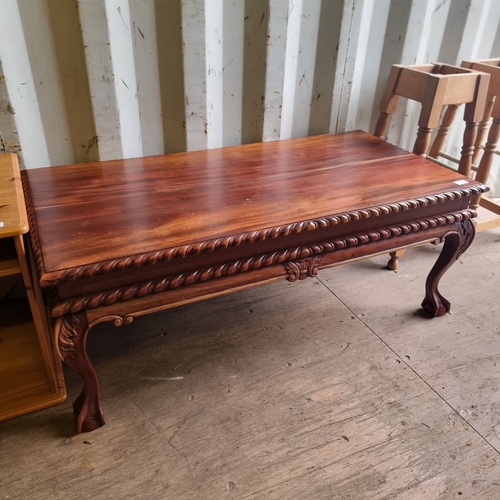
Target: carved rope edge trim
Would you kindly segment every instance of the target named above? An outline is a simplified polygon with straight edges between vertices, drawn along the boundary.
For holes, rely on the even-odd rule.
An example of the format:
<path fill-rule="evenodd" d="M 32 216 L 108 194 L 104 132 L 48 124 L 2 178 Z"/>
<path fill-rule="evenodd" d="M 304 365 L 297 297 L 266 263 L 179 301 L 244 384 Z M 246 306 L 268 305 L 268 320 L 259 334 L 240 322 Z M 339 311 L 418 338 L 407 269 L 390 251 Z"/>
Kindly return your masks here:
<path fill-rule="evenodd" d="M 33 251 L 36 269 L 40 277 L 44 274 L 45 270 L 37 226 L 32 203 L 29 185 L 26 172 L 22 170 L 21 174 L 21 178 L 23 191 L 28 219 L 29 229 L 29 235 Z"/>
<path fill-rule="evenodd" d="M 73 268 L 65 270 L 46 273 L 39 267 L 40 283 L 41 287 L 53 286 L 62 282 L 68 282 L 130 268 L 137 268 L 142 266 L 155 264 L 162 261 L 169 261 L 174 259 L 238 246 L 244 243 L 250 243 L 326 227 L 359 220 L 417 208 L 453 200 L 481 193 L 488 189 L 485 185 L 477 186 L 421 198 L 367 208 L 275 227 L 196 243 L 148 253 Z M 39 248 L 39 244 L 34 244 L 34 248 Z M 38 238 L 35 233 L 34 238 Z"/>
<path fill-rule="evenodd" d="M 84 309 L 92 309 L 138 298 L 217 278 L 277 264 L 305 258 L 342 249 L 432 228 L 448 225 L 476 217 L 476 212 L 468 209 L 462 211 L 397 225 L 344 237 L 330 241 L 287 249 L 271 253 L 205 268 L 146 282 L 123 287 L 118 289 L 80 297 L 57 304 L 52 311 L 52 316 L 56 317 L 70 313 L 75 313 Z"/>

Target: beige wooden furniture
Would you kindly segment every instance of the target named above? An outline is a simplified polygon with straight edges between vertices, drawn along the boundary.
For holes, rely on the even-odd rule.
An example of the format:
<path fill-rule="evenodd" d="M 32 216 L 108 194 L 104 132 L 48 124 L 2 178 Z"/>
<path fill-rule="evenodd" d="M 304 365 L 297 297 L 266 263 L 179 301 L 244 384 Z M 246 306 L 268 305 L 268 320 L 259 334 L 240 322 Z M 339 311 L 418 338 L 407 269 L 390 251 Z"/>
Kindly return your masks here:
<path fill-rule="evenodd" d="M 55 355 L 50 333 L 51 329 L 48 323 L 39 289 L 32 279 L 25 249 L 23 235 L 28 232 L 28 224 L 17 158 L 14 154 L 1 154 L 0 159 L 0 421 L 5 420 L 59 403 L 66 399 L 66 393 L 60 360 Z M 9 300 L 5 298 L 10 288 L 22 278 L 25 287 L 28 303 L 18 300 Z"/>
<path fill-rule="evenodd" d="M 416 140 L 412 152 L 423 157 L 436 158 L 436 152 L 441 149 L 453 119 L 451 112 L 447 114 L 429 151 L 432 131 L 438 126 L 442 108 L 446 105 L 455 112 L 459 105 L 466 103 L 464 117 L 466 125 L 458 171 L 464 175 L 470 175 L 478 124 L 482 120 L 488 88 L 489 74 L 446 64 L 436 63 L 416 66 L 393 65 L 379 106 L 380 114 L 374 133 L 375 137 L 384 138 L 391 116 L 395 110 L 400 97 L 414 100 L 422 104 Z M 388 269 L 398 268 L 398 258 L 404 254 L 405 249 L 391 253 Z"/>
<path fill-rule="evenodd" d="M 494 156 L 499 153 L 495 150 L 500 139 L 500 58 L 473 61 L 465 61 L 461 64 L 466 68 L 487 73 L 490 75 L 487 101 L 483 117 L 478 130 L 473 161 L 476 162 L 481 151 L 484 150 L 477 169 L 476 179 L 481 182 L 487 184 L 489 177 Z M 481 231 L 500 226 L 500 205 L 492 200 L 477 195 L 472 198 L 471 206 L 474 210 L 479 205 L 495 215 L 494 217 L 486 220 L 478 220 L 476 224 L 476 230 Z M 486 138 L 489 127 L 489 132 Z"/>

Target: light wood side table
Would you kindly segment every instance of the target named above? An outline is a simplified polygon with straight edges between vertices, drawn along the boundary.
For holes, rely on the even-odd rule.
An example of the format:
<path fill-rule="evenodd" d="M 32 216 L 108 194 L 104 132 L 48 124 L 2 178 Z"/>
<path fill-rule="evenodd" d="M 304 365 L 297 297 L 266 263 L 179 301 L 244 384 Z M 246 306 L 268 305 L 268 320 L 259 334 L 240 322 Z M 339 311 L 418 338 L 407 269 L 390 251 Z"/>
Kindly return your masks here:
<path fill-rule="evenodd" d="M 41 294 L 36 282 L 32 278 L 23 236 L 28 230 L 28 224 L 17 157 L 12 154 L 0 154 L 0 422 L 12 418 L 57 404 L 67 399 L 60 358 L 56 355 L 51 337 L 52 330 L 48 321 Z M 24 284 L 28 301 L 18 300 L 7 300 L 6 296 L 12 286 L 22 278 Z"/>

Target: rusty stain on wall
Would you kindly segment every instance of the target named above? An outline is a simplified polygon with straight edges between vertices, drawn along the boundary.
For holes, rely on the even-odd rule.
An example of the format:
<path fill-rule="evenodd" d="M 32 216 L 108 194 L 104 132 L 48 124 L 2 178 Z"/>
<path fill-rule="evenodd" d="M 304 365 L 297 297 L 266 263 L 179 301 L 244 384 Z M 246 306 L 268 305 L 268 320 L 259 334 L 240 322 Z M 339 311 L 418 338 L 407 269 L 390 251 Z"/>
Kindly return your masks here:
<path fill-rule="evenodd" d="M 88 156 L 90 151 L 93 146 L 98 147 L 98 144 L 99 140 L 98 136 L 94 136 L 88 141 L 87 146 L 83 145 L 82 146 L 82 147 L 86 147 L 85 155 Z"/>
<path fill-rule="evenodd" d="M 15 110 L 10 101 L 4 99 L 0 99 L 0 113 L 2 114 L 6 114 L 15 115 Z"/>

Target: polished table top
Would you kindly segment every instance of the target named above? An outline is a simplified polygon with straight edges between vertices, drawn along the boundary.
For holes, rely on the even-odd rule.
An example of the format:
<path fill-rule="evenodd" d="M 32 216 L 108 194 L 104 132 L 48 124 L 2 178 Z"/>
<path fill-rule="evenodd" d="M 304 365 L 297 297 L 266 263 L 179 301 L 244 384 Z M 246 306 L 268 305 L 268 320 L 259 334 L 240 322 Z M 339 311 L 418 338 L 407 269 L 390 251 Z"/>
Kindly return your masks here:
<path fill-rule="evenodd" d="M 242 236 L 264 229 L 296 224 L 292 231 L 308 230 L 307 221 L 316 221 L 326 216 L 467 189 L 485 189 L 480 184 L 391 145 L 364 132 L 356 131 L 350 133 L 320 136 L 185 153 L 27 170 L 39 244 L 43 255 L 43 274 L 54 276 L 68 269 L 200 242 L 210 243 L 227 236 Z"/>

